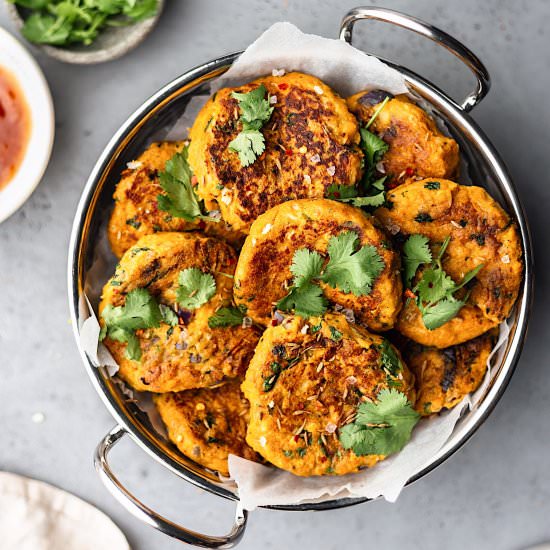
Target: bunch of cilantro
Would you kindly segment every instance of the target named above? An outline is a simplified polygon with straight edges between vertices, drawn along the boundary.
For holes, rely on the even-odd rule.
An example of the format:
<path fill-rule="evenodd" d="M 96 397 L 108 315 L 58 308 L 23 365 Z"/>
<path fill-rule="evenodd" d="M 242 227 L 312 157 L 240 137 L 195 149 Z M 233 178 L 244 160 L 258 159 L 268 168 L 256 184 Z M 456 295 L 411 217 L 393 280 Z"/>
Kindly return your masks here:
<path fill-rule="evenodd" d="M 109 26 L 120 26 L 129 25 L 155 15 L 158 8 L 158 0 L 7 0 L 29 11 L 29 15 L 26 19 L 21 33 L 31 42 L 59 46 L 66 46 L 74 43 L 91 44 L 96 38 L 100 31 Z"/>
<path fill-rule="evenodd" d="M 328 303 L 318 282 L 323 282 L 346 293 L 352 293 L 357 296 L 366 295 L 371 292 L 373 283 L 383 270 L 384 264 L 375 247 L 371 245 L 366 245 L 359 248 L 359 240 L 357 234 L 351 231 L 346 231 L 336 236 L 332 236 L 329 241 L 327 249 L 329 260 L 324 267 L 325 260 L 318 252 L 303 248 L 296 250 L 290 269 L 294 276 L 293 283 L 288 294 L 277 303 L 277 307 L 282 311 L 294 311 L 298 315 L 304 318 L 321 315 L 326 311 Z"/>
<path fill-rule="evenodd" d="M 403 247 L 403 255 L 405 278 L 409 290 L 414 296 L 415 301 L 422 315 L 424 325 L 430 330 L 436 329 L 455 317 L 470 297 L 468 292 L 462 299 L 455 298 L 455 293 L 462 288 L 476 276 L 485 264 L 480 264 L 466 274 L 459 285 L 442 268 L 442 258 L 451 240 L 448 236 L 440 247 L 438 254 L 434 257 L 429 245 L 429 240 L 425 235 L 415 234 L 409 237 Z M 419 266 L 425 266 L 415 286 L 410 288 Z"/>
<path fill-rule="evenodd" d="M 265 139 L 260 130 L 265 123 L 269 120 L 274 109 L 270 104 L 269 97 L 265 98 L 267 91 L 263 84 L 257 88 L 247 93 L 242 93 L 232 92 L 232 97 L 238 101 L 240 112 L 240 121 L 242 125 L 242 129 L 235 139 L 230 142 L 228 147 L 230 151 L 237 152 L 242 166 L 245 167 L 254 163 L 257 157 L 261 155 L 265 149 Z"/>
<path fill-rule="evenodd" d="M 386 97 L 373 114 L 365 127 L 360 128 L 360 133 L 361 139 L 360 144 L 364 154 L 364 174 L 362 179 L 358 186 L 342 185 L 332 185 L 327 188 L 327 198 L 344 202 L 350 203 L 357 207 L 377 207 L 382 206 L 385 202 L 385 189 L 384 185 L 387 175 L 376 179 L 376 166 L 390 146 L 375 134 L 369 130 L 369 128 L 388 101 L 390 97 Z"/>

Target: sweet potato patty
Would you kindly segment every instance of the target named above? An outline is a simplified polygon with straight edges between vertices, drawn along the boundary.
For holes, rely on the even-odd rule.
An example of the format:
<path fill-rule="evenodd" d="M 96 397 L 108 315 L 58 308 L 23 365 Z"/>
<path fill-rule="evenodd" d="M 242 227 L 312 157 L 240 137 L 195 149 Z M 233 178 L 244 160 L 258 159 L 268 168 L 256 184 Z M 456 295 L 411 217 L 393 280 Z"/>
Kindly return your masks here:
<path fill-rule="evenodd" d="M 347 99 L 349 110 L 355 114 L 362 126 L 366 125 L 380 106 L 385 97 L 390 98 L 377 115 L 369 129 L 385 141 L 390 146 L 378 167 L 381 175 L 388 175 L 387 185 L 394 187 L 412 180 L 429 177 L 442 178 L 452 178 L 457 175 L 459 163 L 459 149 L 456 141 L 442 134 L 434 122 L 423 109 L 411 102 L 404 94 L 391 98 L 391 94 L 377 90 L 367 92 L 361 92 Z"/>
<path fill-rule="evenodd" d="M 222 216 L 233 228 L 246 234 L 254 220 L 269 208 L 289 199 L 323 197 L 330 184 L 352 185 L 360 178 L 362 154 L 358 146 L 359 140 L 357 121 L 349 112 L 345 101 L 317 78 L 302 73 L 290 73 L 280 77 L 265 77 L 238 88 L 220 90 L 211 98 L 198 115 L 190 133 L 189 161 L 198 179 L 198 193 L 212 209 L 221 209 Z M 270 95 L 274 109 L 270 119 L 262 129 L 267 148 L 250 166 L 242 167 L 237 153 L 228 149 L 229 144 L 242 130 L 238 101 L 231 96 L 232 92 L 247 93 L 263 84 Z"/>
<path fill-rule="evenodd" d="M 329 238 L 351 230 L 357 234 L 361 245 L 373 245 L 384 263 L 384 269 L 375 281 L 369 295 L 359 296 L 322 284 L 325 296 L 333 303 L 353 311 L 357 320 L 373 330 L 386 330 L 392 327 L 401 308 L 402 290 L 398 254 L 391 250 L 390 242 L 383 232 L 371 223 L 372 218 L 355 207 L 327 199 L 304 199 L 280 204 L 259 217 L 253 224 L 240 255 L 235 275 L 235 301 L 247 309 L 248 315 L 257 322 L 264 325 L 269 324 L 274 304 L 287 294 L 292 278 L 290 268 L 295 250 L 305 247 L 326 255 Z"/>
<path fill-rule="evenodd" d="M 232 277 L 236 263 L 236 254 L 230 246 L 216 239 L 203 236 L 197 233 L 175 233 L 165 232 L 144 237 L 124 254 L 113 277 L 105 285 L 99 309 L 100 314 L 108 303 L 114 306 L 124 305 L 127 293 L 138 288 L 146 288 L 162 304 L 175 308 L 179 316 L 179 325 L 171 327 L 163 322 L 159 328 L 136 330 L 142 354 L 140 361 L 129 360 L 125 355 L 126 344 L 106 338 L 105 342 L 120 367 L 119 375 L 134 388 L 142 391 L 165 392 L 212 386 L 226 378 L 243 375 L 259 337 L 257 329 L 235 326 L 209 329 L 208 320 L 218 308 L 230 305 L 232 296 Z M 191 311 L 178 308 L 176 296 L 179 272 L 185 269 L 194 267 L 213 276 L 216 284 L 216 292 L 204 305 Z"/>
<path fill-rule="evenodd" d="M 242 394 L 238 382 L 230 382 L 211 389 L 200 389 L 174 393 L 154 394 L 154 401 L 168 432 L 169 437 L 182 453 L 201 465 L 217 471 L 223 475 L 229 475 L 227 461 L 228 455 L 232 454 L 251 460 L 257 460 L 258 456 L 246 443 L 245 439 L 249 414 L 249 404 Z"/>
<path fill-rule="evenodd" d="M 216 222 L 189 222 L 159 210 L 157 204 L 157 196 L 163 192 L 159 183 L 159 171 L 164 170 L 166 162 L 176 153 L 182 150 L 184 142 L 158 142 L 153 144 L 134 161 L 122 173 L 114 194 L 115 203 L 108 226 L 108 236 L 114 254 L 119 258 L 143 236 L 161 231 L 181 231 L 202 228 L 205 233 L 216 236 L 235 245 L 240 245 L 242 241 L 241 236 L 231 231 L 224 221 Z"/>
<path fill-rule="evenodd" d="M 363 400 L 374 400 L 382 389 L 386 389 L 390 383 L 404 393 L 414 402 L 413 379 L 404 365 L 395 378 L 389 379 L 381 364 L 381 347 L 384 339 L 346 321 L 343 315 L 328 314 L 321 318 L 311 318 L 307 321 L 297 317 L 288 320 L 280 326 L 268 328 L 261 338 L 242 385 L 243 392 L 250 402 L 250 422 L 247 434 L 247 444 L 276 466 L 301 476 L 325 475 L 329 474 L 342 475 L 373 465 L 385 457 L 377 455 L 357 456 L 353 451 L 344 449 L 339 441 L 338 430 L 353 420 L 357 406 Z"/>
<path fill-rule="evenodd" d="M 487 369 L 487 361 L 496 340 L 496 335 L 494 330 L 468 342 L 444 349 L 422 346 L 411 342 L 403 351 L 403 356 L 408 366 L 415 376 L 415 385 L 417 392 L 417 399 L 415 407 L 420 414 L 425 416 L 436 413 L 445 408 L 449 409 L 455 406 L 467 395 L 476 390 L 482 381 Z"/>
<path fill-rule="evenodd" d="M 480 335 L 499 324 L 507 318 L 517 298 L 522 277 L 522 250 L 516 227 L 509 217 L 484 189 L 474 186 L 463 186 L 444 179 L 428 179 L 400 186 L 388 194 L 387 198 L 392 208 L 381 207 L 374 214 L 391 234 L 404 238 L 412 234 L 421 234 L 427 236 L 432 244 L 439 245 L 449 236 L 450 242 L 443 258 L 443 268 L 455 282 L 460 282 L 469 271 L 483 263 L 483 267 L 468 287 L 470 294 L 468 301 L 454 318 L 434 330 L 426 329 L 421 314 L 413 299 L 404 307 L 399 317 L 396 327 L 402 334 L 423 345 L 444 348 L 467 341 Z"/>

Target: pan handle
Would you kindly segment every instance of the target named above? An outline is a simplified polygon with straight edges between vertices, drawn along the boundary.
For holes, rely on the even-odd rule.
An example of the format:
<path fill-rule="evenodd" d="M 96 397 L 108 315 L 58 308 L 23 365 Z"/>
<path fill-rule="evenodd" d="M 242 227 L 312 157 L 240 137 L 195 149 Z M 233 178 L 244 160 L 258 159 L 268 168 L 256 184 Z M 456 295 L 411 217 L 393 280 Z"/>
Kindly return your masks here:
<path fill-rule="evenodd" d="M 490 76 L 485 66 L 475 54 L 459 41 L 445 32 L 417 18 L 389 9 L 373 7 L 358 7 L 349 11 L 342 20 L 340 28 L 340 39 L 352 45 L 352 36 L 354 24 L 359 20 L 372 19 L 390 23 L 424 36 L 441 45 L 467 65 L 476 78 L 476 88 L 462 101 L 461 106 L 464 111 L 468 112 L 482 100 L 490 89 Z"/>
<path fill-rule="evenodd" d="M 108 462 L 108 454 L 112 447 L 128 432 L 122 427 L 117 425 L 101 440 L 96 449 L 94 457 L 94 465 L 103 483 L 112 495 L 135 517 L 170 536 L 191 545 L 202 548 L 211 548 L 225 549 L 234 547 L 243 536 L 247 520 L 247 511 L 237 508 L 235 521 L 230 533 L 224 536 L 214 536 L 204 535 L 184 528 L 159 515 L 141 502 L 126 489 L 113 473 Z"/>

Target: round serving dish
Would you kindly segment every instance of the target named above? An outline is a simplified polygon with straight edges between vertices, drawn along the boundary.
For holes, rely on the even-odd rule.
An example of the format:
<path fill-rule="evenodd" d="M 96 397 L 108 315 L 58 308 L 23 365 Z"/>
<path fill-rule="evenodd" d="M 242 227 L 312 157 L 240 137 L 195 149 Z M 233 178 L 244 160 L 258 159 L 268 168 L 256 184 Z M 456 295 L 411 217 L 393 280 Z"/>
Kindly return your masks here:
<path fill-rule="evenodd" d="M 66 47 L 33 44 L 33 46 L 38 47 L 49 56 L 63 62 L 74 64 L 95 64 L 116 59 L 124 55 L 139 45 L 153 29 L 160 18 L 164 5 L 164 0 L 158 0 L 158 7 L 157 12 L 154 16 L 130 25 L 118 27 L 109 27 L 100 32 L 92 44 L 88 45 L 77 45 Z M 25 23 L 19 7 L 6 0 L 6 9 L 19 32 Z"/>
<path fill-rule="evenodd" d="M 458 142 L 465 162 L 463 170 L 471 181 L 481 182 L 493 197 L 499 201 L 517 223 L 523 245 L 524 276 L 518 301 L 509 320 L 510 335 L 501 359 L 493 368 L 489 386 L 470 411 L 463 415 L 449 440 L 424 468 L 417 472 L 408 483 L 418 480 L 444 461 L 464 444 L 489 415 L 504 391 L 518 361 L 526 331 L 531 302 L 533 283 L 532 248 L 525 214 L 504 164 L 487 138 L 467 113 L 485 96 L 489 86 L 489 77 L 483 65 L 468 49 L 447 34 L 416 19 L 393 11 L 376 8 L 358 8 L 348 13 L 342 22 L 340 38 L 351 42 L 353 24 L 359 19 L 379 19 L 410 29 L 440 43 L 467 64 L 476 76 L 476 89 L 459 105 L 435 86 L 408 70 L 385 61 L 403 74 L 411 96 L 443 124 Z M 78 343 L 80 327 L 84 318 L 80 308 L 85 293 L 94 305 L 97 299 L 87 282 L 87 276 L 93 262 L 94 251 L 101 236 L 112 204 L 112 194 L 120 173 L 126 163 L 136 157 L 165 128 L 169 128 L 178 118 L 192 97 L 208 93 L 209 83 L 224 73 L 240 54 L 236 53 L 208 62 L 187 72 L 166 86 L 142 105 L 117 132 L 105 149 L 92 172 L 84 190 L 75 217 L 69 252 L 69 297 L 74 330 Z M 247 515 L 238 508 L 233 528 L 228 535 L 212 537 L 190 531 L 160 516 L 127 491 L 112 472 L 108 462 L 108 451 L 126 433 L 151 456 L 181 478 L 219 496 L 238 501 L 234 484 L 220 481 L 217 476 L 183 456 L 154 430 L 147 416 L 125 398 L 119 387 L 102 368 L 97 369 L 80 346 L 81 355 L 88 373 L 96 389 L 118 425 L 100 442 L 96 451 L 95 464 L 101 478 L 114 495 L 132 514 L 169 535 L 191 544 L 208 548 L 229 547 L 237 543 L 245 530 Z M 363 497 L 289 506 L 273 506 L 268 508 L 288 510 L 324 510 L 352 505 L 368 500 Z"/>
<path fill-rule="evenodd" d="M 21 90 L 30 114 L 30 132 L 24 156 L 13 177 L 0 192 L 0 223 L 6 219 L 22 206 L 32 193 L 41 180 L 49 161 L 53 144 L 55 129 L 53 104 L 48 84 L 39 66 L 22 44 L 6 31 L 0 28 L 0 66 L 12 74 Z"/>

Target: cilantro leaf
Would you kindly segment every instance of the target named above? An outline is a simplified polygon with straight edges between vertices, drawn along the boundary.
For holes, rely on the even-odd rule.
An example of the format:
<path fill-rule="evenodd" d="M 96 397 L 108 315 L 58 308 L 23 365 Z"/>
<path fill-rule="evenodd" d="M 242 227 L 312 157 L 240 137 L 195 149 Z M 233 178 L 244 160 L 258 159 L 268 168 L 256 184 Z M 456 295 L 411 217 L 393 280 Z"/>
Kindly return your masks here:
<path fill-rule="evenodd" d="M 330 238 L 327 249 L 330 259 L 320 279 L 328 284 L 333 288 L 337 288 L 347 293 L 351 292 L 357 296 L 369 294 L 373 283 L 383 270 L 384 264 L 375 247 L 367 244 L 356 251 L 359 241 L 357 234 L 351 231 L 347 231 Z"/>
<path fill-rule="evenodd" d="M 374 195 L 359 197 L 351 200 L 352 204 L 357 207 L 378 207 L 383 205 L 385 201 L 385 191 L 381 191 L 381 192 Z"/>
<path fill-rule="evenodd" d="M 309 282 L 303 282 L 300 287 L 293 286 L 287 295 L 277 302 L 277 308 L 283 311 L 289 311 L 294 310 L 295 314 L 305 318 L 322 315 L 326 310 L 328 302 L 324 296 L 322 290 L 319 286 Z"/>
<path fill-rule="evenodd" d="M 411 438 L 411 434 L 420 417 L 404 394 L 393 389 L 383 390 L 378 394 L 376 403 L 365 402 L 358 405 L 356 421 L 340 429 L 339 438 L 342 445 L 345 449 L 352 449 L 357 456 L 368 455 L 382 455 L 387 456 L 401 450 Z"/>
<path fill-rule="evenodd" d="M 262 125 L 269 120 L 274 109 L 265 98 L 267 91 L 263 84 L 248 93 L 242 93 L 234 92 L 231 94 L 233 98 L 237 99 L 241 113 L 241 120 L 243 124 L 254 125 L 258 122 Z"/>
<path fill-rule="evenodd" d="M 215 328 L 241 325 L 245 316 L 245 312 L 243 309 L 236 307 L 222 307 L 213 315 L 208 320 L 208 326 L 211 328 Z"/>
<path fill-rule="evenodd" d="M 376 135 L 365 128 L 360 128 L 361 144 L 366 157 L 368 167 L 374 167 L 384 153 L 389 149 L 389 145 Z"/>
<path fill-rule="evenodd" d="M 214 277 L 209 273 L 205 273 L 197 268 L 187 268 L 179 272 L 178 280 L 179 286 L 177 290 L 177 301 L 181 307 L 192 310 L 200 307 L 206 303 L 216 293 L 216 285 Z"/>
<path fill-rule="evenodd" d="M 456 290 L 455 282 L 448 276 L 444 270 L 436 266 L 435 268 L 427 268 L 422 273 L 422 277 L 416 288 L 423 301 L 431 303 L 436 302 L 444 298 L 448 293 Z"/>
<path fill-rule="evenodd" d="M 290 269 L 294 276 L 294 285 L 298 287 L 309 282 L 314 278 L 318 278 L 321 272 L 323 264 L 323 259 L 319 253 L 315 251 L 311 251 L 307 248 L 297 249 L 294 254 L 292 263 Z"/>
<path fill-rule="evenodd" d="M 215 220 L 203 214 L 193 186 L 191 182 L 192 176 L 192 172 L 188 162 L 188 147 L 186 146 L 182 151 L 177 153 L 170 159 L 166 162 L 164 171 L 159 172 L 159 184 L 166 194 L 158 194 L 157 201 L 159 210 L 165 211 L 175 217 L 184 219 L 188 221 L 193 221 L 198 218 L 213 221 Z"/>
<path fill-rule="evenodd" d="M 432 254 L 429 245 L 429 240 L 426 236 L 418 234 L 412 234 L 403 245 L 403 256 L 405 272 L 405 278 L 407 282 L 410 282 L 413 278 L 418 268 L 422 264 L 432 262 Z"/>
<path fill-rule="evenodd" d="M 456 300 L 451 295 L 433 304 L 421 307 L 422 317 L 423 322 L 427 329 L 432 330 L 438 328 L 456 316 L 465 304 L 469 296 L 467 296 L 462 300 Z"/>
<path fill-rule="evenodd" d="M 357 196 L 357 188 L 352 185 L 330 184 L 326 189 L 325 193 L 325 197 L 334 200 L 338 200 L 342 202 L 349 202 Z"/>
<path fill-rule="evenodd" d="M 162 313 L 155 299 L 146 289 L 139 288 L 131 291 L 127 294 L 124 306 L 117 306 L 107 305 L 103 310 L 101 316 L 105 323 L 100 335 L 100 340 L 106 337 L 119 342 L 127 342 L 126 354 L 129 359 L 138 360 L 142 357 L 138 339 L 134 330 L 159 327 L 162 319 Z"/>
<path fill-rule="evenodd" d="M 384 340 L 380 348 L 381 354 L 381 366 L 389 375 L 393 377 L 397 377 L 399 373 L 403 368 L 402 363 L 397 353 L 393 347 L 388 340 Z"/>
<path fill-rule="evenodd" d="M 254 163 L 257 157 L 263 153 L 265 149 L 265 139 L 263 135 L 260 131 L 265 122 L 269 120 L 274 109 L 265 98 L 267 90 L 263 84 L 257 88 L 247 93 L 232 92 L 232 97 L 238 101 L 241 114 L 240 119 L 242 126 L 242 130 L 229 144 L 228 148 L 232 151 L 238 153 L 240 162 L 244 168 Z"/>
<path fill-rule="evenodd" d="M 248 130 L 244 130 L 237 135 L 237 137 L 230 142 L 228 147 L 232 152 L 237 152 L 242 166 L 246 167 L 254 163 L 257 157 L 263 153 L 265 149 L 265 139 L 262 133 L 257 129 L 250 129 Z"/>
<path fill-rule="evenodd" d="M 161 304 L 159 306 L 162 318 L 165 323 L 172 327 L 178 325 L 178 317 L 172 308 Z"/>

